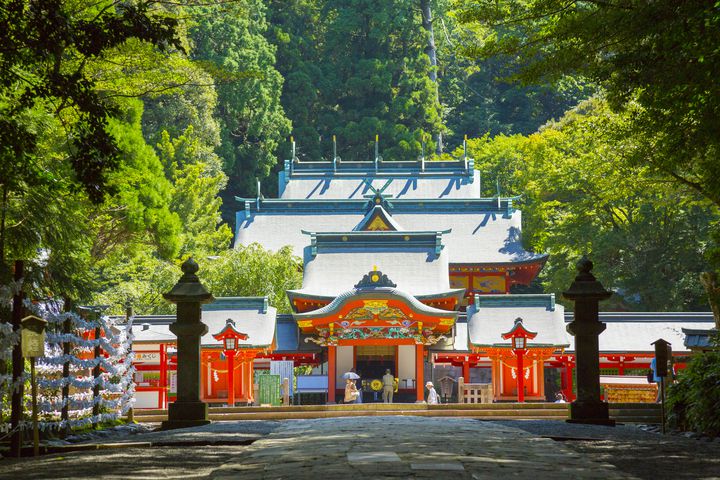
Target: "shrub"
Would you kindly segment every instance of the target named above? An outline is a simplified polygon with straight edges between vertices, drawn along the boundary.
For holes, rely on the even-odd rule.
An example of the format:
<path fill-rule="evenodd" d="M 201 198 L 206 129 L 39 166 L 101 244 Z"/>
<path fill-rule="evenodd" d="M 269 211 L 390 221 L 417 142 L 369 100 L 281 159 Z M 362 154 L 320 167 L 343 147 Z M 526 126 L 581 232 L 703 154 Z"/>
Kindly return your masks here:
<path fill-rule="evenodd" d="M 696 431 L 711 436 L 720 436 L 720 350 L 704 352 L 693 357 L 687 368 L 679 373 L 677 383 L 671 386 L 668 391 L 668 420 L 671 426 L 677 428 Z M 717 336 L 713 343 L 719 345 Z"/>

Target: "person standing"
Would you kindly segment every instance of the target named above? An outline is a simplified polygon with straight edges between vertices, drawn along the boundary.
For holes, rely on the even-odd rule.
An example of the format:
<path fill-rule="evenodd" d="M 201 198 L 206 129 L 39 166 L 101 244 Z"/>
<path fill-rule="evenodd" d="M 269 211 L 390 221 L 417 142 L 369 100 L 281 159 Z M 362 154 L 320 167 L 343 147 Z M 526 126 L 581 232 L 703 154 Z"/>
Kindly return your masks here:
<path fill-rule="evenodd" d="M 653 357 L 650 364 L 650 368 L 652 372 L 652 376 L 653 380 L 656 384 L 657 391 L 656 398 L 656 403 L 660 403 L 661 399 L 661 392 L 660 385 L 661 379 L 656 373 L 656 359 L 657 358 Z"/>
<path fill-rule="evenodd" d="M 347 378 L 346 382 L 344 399 L 344 403 L 355 403 L 359 395 L 354 379 Z"/>
<path fill-rule="evenodd" d="M 360 380 L 360 376 L 356 373 L 355 368 L 351 368 L 349 371 L 343 374 L 342 378 L 346 380 L 352 380 L 355 384 L 357 388 L 358 395 L 356 401 L 353 403 L 362 403 L 362 394 L 361 385 L 359 388 L 356 382 Z"/>
<path fill-rule="evenodd" d="M 438 404 L 439 402 L 437 393 L 434 387 L 434 386 L 433 382 L 429 381 L 426 384 L 426 388 L 428 388 L 429 392 L 427 400 L 427 404 Z"/>
<path fill-rule="evenodd" d="M 382 378 L 383 386 L 383 399 L 384 403 L 393 403 L 394 383 L 394 378 L 390 370 L 391 369 L 387 369 L 385 374 Z"/>
<path fill-rule="evenodd" d="M 356 372 L 354 368 L 353 368 L 349 371 L 356 373 L 356 374 L 358 378 L 355 379 L 358 392 L 358 396 L 356 402 L 356 403 L 360 404 L 363 403 L 363 390 L 361 377 L 360 373 Z"/>

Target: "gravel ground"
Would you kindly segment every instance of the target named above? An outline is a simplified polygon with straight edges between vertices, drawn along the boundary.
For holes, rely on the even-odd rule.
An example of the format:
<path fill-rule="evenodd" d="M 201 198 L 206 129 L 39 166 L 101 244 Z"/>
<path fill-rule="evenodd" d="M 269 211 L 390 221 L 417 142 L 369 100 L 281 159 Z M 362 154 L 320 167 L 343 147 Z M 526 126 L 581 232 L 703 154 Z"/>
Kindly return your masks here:
<path fill-rule="evenodd" d="M 495 422 L 503 425 L 516 427 L 536 435 L 547 437 L 566 437 L 562 444 L 579 453 L 592 456 L 596 459 L 613 465 L 622 471 L 642 479 L 654 480 L 663 479 L 720 479 L 720 439 L 695 438 L 681 434 L 662 434 L 650 431 L 645 426 L 620 425 L 613 427 L 573 424 L 563 422 L 541 421 L 520 421 L 516 420 Z"/>

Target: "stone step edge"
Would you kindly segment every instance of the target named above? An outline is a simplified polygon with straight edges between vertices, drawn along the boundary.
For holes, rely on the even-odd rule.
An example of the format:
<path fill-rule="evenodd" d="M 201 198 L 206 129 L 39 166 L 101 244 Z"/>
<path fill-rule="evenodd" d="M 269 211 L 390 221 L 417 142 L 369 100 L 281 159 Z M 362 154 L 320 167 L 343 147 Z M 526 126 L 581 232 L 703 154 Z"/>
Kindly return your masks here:
<path fill-rule="evenodd" d="M 438 405 L 416 404 L 379 404 L 332 405 L 315 405 L 299 406 L 295 405 L 286 407 L 280 406 L 272 406 L 262 407 L 258 406 L 246 407 L 209 407 L 209 413 L 230 413 L 271 412 L 276 411 L 289 412 L 312 411 L 402 411 L 415 410 L 419 411 L 434 410 L 516 410 L 535 410 L 539 409 L 548 410 L 567 411 L 569 404 L 541 403 L 525 403 L 521 404 L 505 403 L 471 404 L 444 404 Z M 167 409 L 134 410 L 135 417 L 150 415 L 167 415 Z"/>
<path fill-rule="evenodd" d="M 320 418 L 343 417 L 384 416 L 398 416 L 467 417 L 523 418 L 550 419 L 566 419 L 568 416 L 566 412 L 531 412 L 525 411 L 521 413 L 514 411 L 504 411 L 500 410 L 490 411 L 449 410 L 441 411 L 423 411 L 409 410 L 407 411 L 366 411 L 344 412 L 327 411 L 313 412 L 268 412 L 246 413 L 214 413 L 209 415 L 209 420 L 237 420 L 290 419 Z M 167 415 L 145 416 L 141 421 L 148 422 L 158 422 L 167 420 Z"/>

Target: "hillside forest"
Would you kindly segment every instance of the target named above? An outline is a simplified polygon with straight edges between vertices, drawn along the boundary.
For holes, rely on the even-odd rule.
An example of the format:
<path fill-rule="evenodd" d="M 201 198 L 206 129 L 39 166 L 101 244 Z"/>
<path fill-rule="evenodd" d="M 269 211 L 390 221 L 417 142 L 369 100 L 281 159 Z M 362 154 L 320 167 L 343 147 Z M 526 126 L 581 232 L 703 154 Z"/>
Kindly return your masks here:
<path fill-rule="evenodd" d="M 287 249 L 274 252 L 257 245 L 231 249 L 236 197 L 275 196 L 277 171 L 290 154 L 290 135 L 297 141 L 299 160 L 330 160 L 334 134 L 342 160 L 371 160 L 376 134 L 384 160 L 445 159 L 461 156 L 463 138 L 482 175 L 484 197 L 519 195 L 526 249 L 551 255 L 537 282 L 517 292 L 563 292 L 571 283 L 579 257 L 590 254 L 599 280 L 616 293 L 603 309 L 637 311 L 714 310 L 720 318 L 720 215 L 720 93 L 717 81 L 720 16 L 713 2 L 614 0 L 610 2 L 410 0 L 187 0 L 182 2 L 89 0 L 0 0 L 0 284 L 9 298 L 14 261 L 23 260 L 34 298 L 61 297 L 78 304 L 108 305 L 111 313 L 123 313 L 126 303 L 142 314 L 171 313 L 173 307 L 161 298 L 180 277 L 179 264 L 191 254 L 200 264 L 200 277 L 214 295 L 267 295 L 280 311 L 290 311 L 284 290 L 300 285 L 302 262 Z"/>

